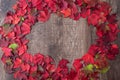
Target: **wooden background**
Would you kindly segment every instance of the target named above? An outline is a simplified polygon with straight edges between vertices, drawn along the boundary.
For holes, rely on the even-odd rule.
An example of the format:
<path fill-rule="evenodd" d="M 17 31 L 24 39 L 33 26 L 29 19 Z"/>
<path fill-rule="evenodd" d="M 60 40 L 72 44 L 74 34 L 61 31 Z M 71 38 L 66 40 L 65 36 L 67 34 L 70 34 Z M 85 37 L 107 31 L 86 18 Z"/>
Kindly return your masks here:
<path fill-rule="evenodd" d="M 86 20 L 81 18 L 79 21 L 74 21 L 70 19 L 66 19 L 64 18 L 58 17 L 54 14 L 53 14 L 48 22 L 44 23 L 36 23 L 35 26 L 33 26 L 31 33 L 26 37 L 31 40 L 30 41 L 28 45 L 28 52 L 32 54 L 38 53 L 39 52 L 43 54 L 52 56 L 55 59 L 56 63 L 61 59 L 64 58 L 68 59 L 72 64 L 73 59 L 78 58 L 84 55 L 87 51 L 91 43 L 92 44 L 94 41 L 96 36 L 95 33 L 95 29 L 92 27 L 88 27 Z M 120 68 L 119 70 L 120 64 L 120 53 L 117 58 L 113 61 L 110 62 L 111 66 L 110 72 L 109 70 L 107 73 L 108 74 L 101 75 L 101 79 L 99 80 L 120 80 Z M 1 24 L 4 18 L 6 12 L 11 9 L 12 4 L 14 4 L 16 0 L 0 0 L 0 24 Z M 0 62 L 0 80 L 14 80 L 12 76 L 12 75 L 7 74 L 5 73 L 3 65 L 1 61 Z M 117 12 L 118 16 L 118 20 L 120 16 L 120 4 L 119 6 L 120 0 L 107 0 L 112 6 L 113 8 L 113 12 Z M 119 38 L 117 42 L 119 45 L 120 47 L 119 41 L 120 43 L 120 35 Z M 2 56 L 2 52 L 0 49 L 0 56 Z M 120 25 L 120 20 L 119 23 Z"/>

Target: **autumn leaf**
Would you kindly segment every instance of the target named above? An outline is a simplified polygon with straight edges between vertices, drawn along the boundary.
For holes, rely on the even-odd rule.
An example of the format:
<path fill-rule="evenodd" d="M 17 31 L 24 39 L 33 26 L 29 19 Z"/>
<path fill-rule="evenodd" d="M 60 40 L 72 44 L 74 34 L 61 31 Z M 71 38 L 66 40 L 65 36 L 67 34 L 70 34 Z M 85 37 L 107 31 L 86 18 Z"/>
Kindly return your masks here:
<path fill-rule="evenodd" d="M 72 9 L 68 8 L 63 10 L 61 11 L 60 11 L 64 16 L 65 17 L 69 17 L 71 14 L 71 10 Z"/>
<path fill-rule="evenodd" d="M 89 71 L 93 71 L 94 66 L 92 65 L 94 64 L 88 64 L 87 67 L 86 65 L 84 69 Z"/>
<path fill-rule="evenodd" d="M 48 20 L 50 16 L 50 12 L 49 14 L 48 10 L 44 10 L 46 11 L 40 11 L 39 15 L 38 16 L 38 21 L 40 21 L 44 22 Z"/>
<path fill-rule="evenodd" d="M 74 59 L 73 65 L 76 71 L 77 71 L 83 67 L 82 62 L 81 64 L 81 59 L 76 59 L 75 61 Z"/>
<path fill-rule="evenodd" d="M 102 70 L 99 71 L 103 74 L 104 74 L 111 68 L 109 67 L 105 67 L 107 68 L 103 68 Z"/>
<path fill-rule="evenodd" d="M 22 62 L 23 61 L 19 58 L 16 58 L 14 62 L 14 68 L 16 68 L 20 67 L 20 66 Z"/>
<path fill-rule="evenodd" d="M 98 24 L 99 16 L 96 14 L 90 14 L 92 15 L 88 16 L 88 24 L 90 24 L 94 25 Z"/>
<path fill-rule="evenodd" d="M 82 57 L 82 58 L 85 63 L 94 63 L 94 58 L 91 54 L 87 53 Z"/>
<path fill-rule="evenodd" d="M 14 50 L 18 47 L 18 44 L 14 43 L 13 43 L 9 45 L 9 49 L 10 48 Z"/>
<path fill-rule="evenodd" d="M 21 30 L 24 35 L 28 34 L 29 32 L 30 34 L 30 30 L 31 30 L 29 25 L 26 23 L 22 23 Z"/>
<path fill-rule="evenodd" d="M 4 54 L 6 57 L 11 56 L 11 51 L 13 51 L 9 48 L 7 48 L 3 47 L 2 50 L 4 53 Z"/>

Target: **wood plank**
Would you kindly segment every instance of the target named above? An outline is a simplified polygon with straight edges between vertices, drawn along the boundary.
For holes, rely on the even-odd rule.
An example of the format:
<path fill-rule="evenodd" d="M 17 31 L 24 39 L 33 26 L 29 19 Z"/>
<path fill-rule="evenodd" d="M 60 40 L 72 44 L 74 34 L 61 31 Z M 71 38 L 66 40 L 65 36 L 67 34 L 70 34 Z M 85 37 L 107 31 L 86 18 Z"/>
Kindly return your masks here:
<path fill-rule="evenodd" d="M 43 54 L 52 56 L 58 64 L 58 61 L 63 58 L 65 58 L 69 60 L 72 64 L 73 59 L 78 58 L 84 55 L 87 51 L 91 43 L 93 43 L 96 36 L 95 33 L 95 29 L 90 27 L 88 27 L 86 20 L 81 18 L 79 21 L 74 21 L 70 19 L 67 19 L 59 17 L 55 15 L 52 15 L 50 19 L 50 20 L 45 23 L 39 23 L 35 24 L 32 29 L 31 34 L 28 35 L 27 38 L 30 39 L 28 46 L 29 47 L 28 52 L 33 54 L 34 55 L 35 53 L 39 53 L 39 52 Z M 120 79 L 120 68 L 119 70 L 120 64 L 120 54 L 114 61 L 110 62 L 111 66 L 111 68 L 109 72 L 107 74 L 101 75 L 101 80 L 116 80 Z M 11 5 L 16 1 L 14 0 L 0 0 L 1 3 L 0 4 L 1 10 L 0 15 L 2 21 L 3 17 L 3 16 L 6 11 L 10 9 Z M 12 76 L 13 75 L 10 75 L 6 74 L 2 63 L 0 60 L 0 70 L 1 74 L 0 76 L 0 80 L 14 80 Z M 118 0 L 108 0 L 112 5 L 115 13 L 116 11 L 120 17 L 120 7 L 118 3 L 120 3 L 120 1 Z M 120 40 L 120 35 L 119 38 L 119 41 L 117 41 L 118 44 Z M 1 57 L 2 54 L 0 54 Z"/>

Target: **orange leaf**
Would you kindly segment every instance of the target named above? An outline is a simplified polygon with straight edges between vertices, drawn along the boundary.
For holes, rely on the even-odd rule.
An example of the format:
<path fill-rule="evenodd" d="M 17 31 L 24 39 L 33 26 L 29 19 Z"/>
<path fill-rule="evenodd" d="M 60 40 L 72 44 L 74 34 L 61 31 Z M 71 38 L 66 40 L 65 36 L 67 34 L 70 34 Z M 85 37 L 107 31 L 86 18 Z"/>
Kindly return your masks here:
<path fill-rule="evenodd" d="M 61 11 L 62 14 L 64 14 L 64 17 L 67 17 L 71 15 L 71 9 L 69 8 L 66 9 Z"/>

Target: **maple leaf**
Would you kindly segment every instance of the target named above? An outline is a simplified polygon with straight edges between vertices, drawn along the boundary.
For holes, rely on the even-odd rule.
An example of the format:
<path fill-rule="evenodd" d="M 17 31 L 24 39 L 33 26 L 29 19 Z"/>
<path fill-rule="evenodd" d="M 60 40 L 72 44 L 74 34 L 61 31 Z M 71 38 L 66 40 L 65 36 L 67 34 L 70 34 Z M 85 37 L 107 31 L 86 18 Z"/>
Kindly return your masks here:
<path fill-rule="evenodd" d="M 26 9 L 27 5 L 28 7 L 27 1 L 21 0 L 19 0 L 18 5 L 19 3 L 19 7 L 23 9 L 23 10 Z"/>
<path fill-rule="evenodd" d="M 112 60 L 112 58 L 113 60 L 118 53 L 119 53 L 119 49 L 117 44 L 112 44 L 109 51 L 107 55 L 108 58 Z"/>
<path fill-rule="evenodd" d="M 25 63 L 21 64 L 21 71 L 24 72 L 24 71 L 29 72 L 30 68 L 30 65 L 28 64 L 23 64 Z"/>
<path fill-rule="evenodd" d="M 18 4 L 15 4 L 11 7 L 15 10 L 19 9 L 18 8 Z"/>
<path fill-rule="evenodd" d="M 28 63 L 28 62 L 32 63 L 36 60 L 34 60 L 32 55 L 29 53 L 24 53 L 22 56 L 22 60 Z"/>
<path fill-rule="evenodd" d="M 14 50 L 19 46 L 15 43 L 13 43 L 9 45 L 9 49 L 10 48 Z"/>
<path fill-rule="evenodd" d="M 103 37 L 104 34 L 102 30 L 101 29 L 97 29 L 96 33 L 98 37 Z"/>
<path fill-rule="evenodd" d="M 14 28 L 14 32 L 17 38 L 18 36 L 18 39 L 21 35 L 21 30 L 20 26 L 15 26 Z"/>
<path fill-rule="evenodd" d="M 46 56 L 44 62 L 45 60 L 46 64 L 49 64 L 54 62 L 53 58 L 49 56 Z"/>
<path fill-rule="evenodd" d="M 60 60 L 58 66 L 64 68 L 65 68 L 69 62 L 69 61 L 65 59 L 61 59 L 63 60 Z"/>
<path fill-rule="evenodd" d="M 89 9 L 82 9 L 81 12 L 81 16 L 84 18 L 88 17 L 91 13 L 91 10 Z"/>
<path fill-rule="evenodd" d="M 80 6 L 83 4 L 83 0 L 76 0 L 75 3 Z"/>
<path fill-rule="evenodd" d="M 12 49 L 4 47 L 3 46 L 2 51 L 5 53 L 3 54 L 7 57 L 12 55 L 11 54 Z"/>
<path fill-rule="evenodd" d="M 88 53 L 86 54 L 82 57 L 82 58 L 85 63 L 90 63 L 94 64 L 94 57 Z"/>
<path fill-rule="evenodd" d="M 48 64 L 46 68 L 50 73 L 54 72 L 56 68 L 54 64 Z"/>
<path fill-rule="evenodd" d="M 99 16 L 96 14 L 90 14 L 92 15 L 88 16 L 88 24 L 90 24 L 94 25 L 98 24 Z"/>
<path fill-rule="evenodd" d="M 17 24 L 20 22 L 20 18 L 16 15 L 15 14 L 11 17 L 13 17 L 12 23 L 16 25 Z"/>
<path fill-rule="evenodd" d="M 8 38 L 15 39 L 15 32 L 11 31 L 13 32 L 9 32 L 7 35 Z"/>
<path fill-rule="evenodd" d="M 82 0 L 90 6 L 93 6 L 99 2 L 99 0 Z"/>
<path fill-rule="evenodd" d="M 9 43 L 8 41 L 4 39 L 0 39 L 0 47 L 7 47 Z"/>
<path fill-rule="evenodd" d="M 76 5 L 74 4 L 73 4 L 71 9 L 71 13 L 70 18 L 72 18 L 74 20 L 79 20 L 81 16 L 81 15 Z"/>
<path fill-rule="evenodd" d="M 34 75 L 35 73 L 36 75 L 37 70 L 37 66 L 35 65 L 36 66 L 31 66 L 30 69 L 30 74 Z"/>
<path fill-rule="evenodd" d="M 14 73 L 14 78 L 18 78 L 18 76 L 21 76 L 19 71 L 18 71 Z"/>
<path fill-rule="evenodd" d="M 49 8 L 54 12 L 58 11 L 57 10 L 57 6 L 55 2 L 51 0 L 45 0 L 46 4 L 47 3 Z"/>
<path fill-rule="evenodd" d="M 117 24 L 108 24 L 109 29 L 110 27 L 111 32 L 113 32 L 113 33 L 117 31 L 118 27 Z"/>
<path fill-rule="evenodd" d="M 34 63 L 35 64 L 39 64 L 37 63 L 41 64 L 42 64 L 42 63 L 44 60 L 44 55 L 43 55 L 39 53 L 38 53 L 34 55 L 34 61 L 33 59 Z"/>
<path fill-rule="evenodd" d="M 76 71 L 77 71 L 83 67 L 82 62 L 81 64 L 81 59 L 76 59 L 75 61 L 74 59 L 73 65 Z"/>
<path fill-rule="evenodd" d="M 20 66 L 22 62 L 23 61 L 19 58 L 16 58 L 14 62 L 14 67 L 12 68 L 16 68 L 20 67 Z"/>
<path fill-rule="evenodd" d="M 110 13 L 111 9 L 111 6 L 106 2 L 101 2 L 98 7 L 99 7 L 99 9 L 100 11 L 98 12 L 103 12 L 104 14 L 104 16 L 106 16 Z"/>
<path fill-rule="evenodd" d="M 27 76 L 23 73 L 22 73 L 19 71 L 18 71 L 14 73 L 14 77 L 15 79 L 24 80 L 28 80 Z"/>
<path fill-rule="evenodd" d="M 64 16 L 65 17 L 69 17 L 71 14 L 71 10 L 72 9 L 68 8 L 63 10 L 61 11 L 60 11 Z"/>
<path fill-rule="evenodd" d="M 22 15 L 23 16 L 27 13 L 27 9 L 20 9 L 16 11 L 16 15 L 19 16 L 20 21 L 22 20 L 20 19 Z"/>
<path fill-rule="evenodd" d="M 21 30 L 23 35 L 29 34 L 31 29 L 30 30 L 30 26 L 26 23 L 22 23 Z"/>
<path fill-rule="evenodd" d="M 95 56 L 97 54 L 98 50 L 98 49 L 97 45 L 93 45 L 95 44 L 91 45 L 88 51 L 89 54 L 93 56 Z"/>
<path fill-rule="evenodd" d="M 76 79 L 75 79 L 77 75 L 77 71 L 76 71 L 72 69 L 71 68 L 68 78 L 70 80 L 78 80 Z"/>
<path fill-rule="evenodd" d="M 9 11 L 10 12 L 7 12 L 4 22 L 7 23 L 12 23 L 13 18 L 12 15 L 13 17 L 13 12 Z"/>
<path fill-rule="evenodd" d="M 92 71 L 93 73 L 93 68 L 94 68 L 93 64 L 89 64 L 83 68 L 88 71 Z"/>
<path fill-rule="evenodd" d="M 110 24 L 115 24 L 117 22 L 116 17 L 117 17 L 116 14 L 110 14 L 112 15 L 108 15 L 107 18 L 107 19 Z"/>
<path fill-rule="evenodd" d="M 44 22 L 48 20 L 50 16 L 50 12 L 49 14 L 48 10 L 44 10 L 46 11 L 40 11 L 39 15 L 38 16 L 38 21 L 40 21 Z"/>
<path fill-rule="evenodd" d="M 27 49 L 27 46 L 26 45 L 22 45 L 20 46 L 19 46 L 18 50 L 18 54 L 21 55 L 25 53 Z"/>
<path fill-rule="evenodd" d="M 32 0 L 29 2 L 32 2 L 33 7 L 36 7 L 37 5 L 41 6 L 38 4 L 41 4 L 42 0 Z"/>

